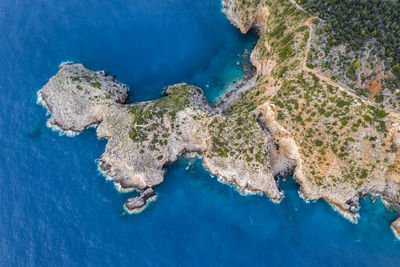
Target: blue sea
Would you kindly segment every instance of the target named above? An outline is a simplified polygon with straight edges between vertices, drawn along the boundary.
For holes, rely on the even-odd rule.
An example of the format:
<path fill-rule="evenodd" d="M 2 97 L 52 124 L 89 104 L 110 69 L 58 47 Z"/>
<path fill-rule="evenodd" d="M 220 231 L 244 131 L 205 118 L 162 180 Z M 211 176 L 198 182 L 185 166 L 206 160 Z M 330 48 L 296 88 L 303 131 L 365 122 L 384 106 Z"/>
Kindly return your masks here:
<path fill-rule="evenodd" d="M 221 10 L 220 0 L 16 0 L 1 0 L 0 5 L 0 266 L 294 266 L 400 266 L 400 242 L 396 240 L 389 226 L 398 214 L 393 210 L 387 210 L 379 200 L 373 205 L 370 199 L 362 200 L 359 224 L 353 224 L 342 217 L 323 201 L 308 204 L 298 196 L 298 185 L 289 177 L 280 183 L 286 195 L 281 204 L 274 204 L 267 197 L 257 195 L 245 196 L 231 186 L 220 183 L 201 167 L 201 160 L 183 159 L 167 167 L 165 182 L 155 188 L 159 197 L 140 214 L 128 216 L 123 209 L 124 201 L 135 193 L 120 193 L 98 172 L 96 161 L 104 150 L 106 141 L 97 139 L 93 128 L 73 138 L 62 136 L 46 127 L 46 110 L 36 103 L 36 93 L 58 70 L 58 65 L 64 61 L 80 62 L 94 70 L 105 70 L 130 87 L 131 102 L 158 98 L 164 87 L 177 82 L 187 82 L 203 88 L 210 102 L 214 101 L 245 76 L 238 64 L 247 50 L 251 50 L 258 38 L 253 34 L 243 35 L 228 22 Z"/>

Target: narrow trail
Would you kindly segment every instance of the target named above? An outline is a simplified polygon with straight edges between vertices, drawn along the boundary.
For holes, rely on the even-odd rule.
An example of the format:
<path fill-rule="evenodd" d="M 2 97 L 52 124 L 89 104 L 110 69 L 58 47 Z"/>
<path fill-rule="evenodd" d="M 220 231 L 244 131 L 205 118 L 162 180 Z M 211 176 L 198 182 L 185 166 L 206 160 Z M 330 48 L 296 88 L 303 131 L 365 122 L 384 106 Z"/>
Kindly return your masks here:
<path fill-rule="evenodd" d="M 305 72 L 313 73 L 315 75 L 321 80 L 333 86 L 338 88 L 339 90 L 343 91 L 360 100 L 376 106 L 377 106 L 377 103 L 367 98 L 362 97 L 354 93 L 351 89 L 346 86 L 335 81 L 325 76 L 321 73 L 320 72 L 315 70 L 308 67 L 307 66 L 307 60 L 311 45 L 311 41 L 313 37 L 314 33 L 314 25 L 313 27 L 311 20 L 315 17 L 311 17 L 307 23 L 310 29 L 310 32 L 306 47 L 305 56 L 303 60 L 303 62 L 302 67 Z"/>
<path fill-rule="evenodd" d="M 340 90 L 356 98 L 365 103 L 372 105 L 376 107 L 381 108 L 379 104 L 372 100 L 368 98 L 360 96 L 354 93 L 354 91 L 345 85 L 337 82 L 325 76 L 321 73 L 311 68 L 307 67 L 307 60 L 311 45 L 311 41 L 313 37 L 314 33 L 314 27 L 312 24 L 312 19 L 316 18 L 319 19 L 318 17 L 313 16 L 310 14 L 300 6 L 298 4 L 295 0 L 288 0 L 293 4 L 297 7 L 296 8 L 305 12 L 311 16 L 307 21 L 307 25 L 310 29 L 309 36 L 306 47 L 305 55 L 302 66 L 303 71 L 311 73 L 317 76 L 321 80 L 332 86 L 336 87 Z M 388 112 L 396 115 L 400 115 L 399 111 L 389 108 L 384 107 L 383 109 Z"/>
<path fill-rule="evenodd" d="M 306 23 L 310 30 L 309 32 L 309 36 L 306 47 L 305 54 L 302 64 L 302 68 L 304 72 L 312 73 L 313 74 L 326 83 L 348 94 L 364 103 L 374 106 L 378 108 L 382 108 L 379 104 L 372 100 L 368 98 L 357 95 L 354 91 L 345 85 L 337 82 L 325 76 L 320 72 L 313 69 L 307 67 L 307 59 L 310 52 L 311 42 L 313 38 L 314 34 L 314 26 L 312 23 L 312 19 L 316 18 L 319 19 L 318 17 L 313 16 L 308 12 L 301 7 L 295 0 L 289 0 L 296 8 L 303 11 L 310 15 L 310 17 Z M 233 90 L 225 94 L 219 102 L 214 105 L 214 107 L 217 113 L 221 113 L 236 99 L 241 96 L 242 93 L 252 88 L 256 83 L 256 75 L 247 78 Z M 400 112 L 391 108 L 383 107 L 383 110 L 399 118 Z"/>

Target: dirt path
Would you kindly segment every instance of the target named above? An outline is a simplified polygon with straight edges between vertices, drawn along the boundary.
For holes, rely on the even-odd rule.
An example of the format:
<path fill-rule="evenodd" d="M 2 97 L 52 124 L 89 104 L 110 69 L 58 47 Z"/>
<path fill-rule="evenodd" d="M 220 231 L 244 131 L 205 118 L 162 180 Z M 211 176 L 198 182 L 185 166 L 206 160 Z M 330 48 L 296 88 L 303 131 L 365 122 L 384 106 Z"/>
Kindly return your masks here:
<path fill-rule="evenodd" d="M 363 97 L 358 95 L 354 93 L 354 91 L 349 88 L 345 85 L 337 82 L 325 76 L 321 73 L 311 68 L 307 67 L 307 61 L 308 55 L 310 51 L 311 41 L 313 37 L 314 33 L 314 27 L 312 23 L 312 19 L 317 18 L 312 16 L 307 20 L 307 24 L 310 29 L 309 36 L 306 47 L 305 56 L 303 62 L 302 67 L 305 72 L 313 73 L 315 75 L 321 80 L 332 86 L 336 87 L 340 90 L 343 91 L 365 103 L 381 108 L 377 103 L 368 98 Z M 309 14 L 308 12 L 304 10 L 301 6 L 299 6 L 295 0 L 288 0 L 293 4 L 299 9 Z M 399 112 L 393 109 L 387 108 L 385 106 L 384 110 L 391 113 L 400 114 Z"/>
<path fill-rule="evenodd" d="M 305 12 L 311 16 L 307 21 L 307 25 L 310 29 L 309 36 L 306 47 L 305 55 L 302 64 L 302 68 L 304 72 L 311 73 L 315 75 L 321 80 L 330 85 L 337 88 L 342 91 L 358 99 L 364 103 L 375 106 L 381 108 L 378 103 L 375 102 L 368 98 L 363 97 L 358 95 L 354 93 L 354 91 L 345 85 L 337 82 L 325 76 L 320 72 L 313 69 L 307 67 L 307 60 L 311 45 L 311 40 L 313 39 L 314 31 L 314 25 L 312 24 L 312 20 L 317 17 L 312 16 L 300 6 L 299 6 L 295 0 L 288 0 L 293 4 L 297 7 L 296 8 Z M 255 85 L 256 75 L 244 81 L 233 90 L 229 92 L 222 98 L 220 102 L 215 105 L 216 112 L 223 112 L 229 105 L 231 103 L 243 93 L 251 88 Z M 397 116 L 400 115 L 400 112 L 389 108 L 382 108 L 386 111 Z"/>
<path fill-rule="evenodd" d="M 311 41 L 313 37 L 314 33 L 314 25 L 313 27 L 311 20 L 315 17 L 311 17 L 307 22 L 308 25 L 310 29 L 309 37 L 307 42 L 304 60 L 303 61 L 302 67 L 305 72 L 309 72 L 314 74 L 315 75 L 321 80 L 322 80 L 330 85 L 338 88 L 342 91 L 344 91 L 349 94 L 361 100 L 362 101 L 366 101 L 370 104 L 377 105 L 377 104 L 369 99 L 361 97 L 357 95 L 349 88 L 342 84 L 340 84 L 325 76 L 321 73 L 315 70 L 308 67 L 307 66 L 307 61 L 308 55 L 310 51 Z M 295 0 L 290 0 L 293 1 Z"/>

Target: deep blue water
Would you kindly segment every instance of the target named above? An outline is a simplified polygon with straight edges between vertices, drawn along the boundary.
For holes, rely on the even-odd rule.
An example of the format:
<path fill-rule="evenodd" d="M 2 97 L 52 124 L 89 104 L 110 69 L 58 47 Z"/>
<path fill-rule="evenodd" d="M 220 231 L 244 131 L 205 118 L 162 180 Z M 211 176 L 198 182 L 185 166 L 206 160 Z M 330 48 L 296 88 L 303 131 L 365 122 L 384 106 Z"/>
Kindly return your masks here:
<path fill-rule="evenodd" d="M 390 223 L 396 216 L 395 211 L 387 211 L 379 201 L 372 205 L 368 199 L 362 201 L 360 224 L 355 225 L 342 218 L 323 201 L 307 204 L 297 196 L 298 186 L 290 179 L 282 184 L 286 196 L 280 205 L 274 204 L 264 196 L 243 196 L 231 187 L 220 183 L 203 169 L 200 161 L 182 160 L 168 167 L 165 183 L 155 188 L 159 198 L 140 214 L 132 216 L 124 214 L 123 203 L 131 194 L 121 194 L 98 173 L 96 161 L 104 149 L 106 141 L 97 139 L 93 128 L 74 138 L 61 136 L 47 128 L 45 110 L 36 104 L 36 93 L 57 70 L 60 62 L 68 60 L 84 63 L 87 67 L 97 70 L 105 69 L 131 88 L 132 101 L 156 99 L 164 86 L 183 81 L 201 86 L 212 102 L 233 82 L 243 75 L 236 63 L 245 49 L 251 49 L 255 40 L 255 35 L 245 36 L 229 24 L 220 10 L 219 0 L 112 0 L 75 0 L 61 1 L 39 0 L 1 0 L 0 8 L 0 266 L 132 266 L 143 265 L 160 266 L 214 265 L 233 266 L 241 265 L 338 266 L 348 265 L 363 266 L 398 266 L 400 258 L 400 242 L 396 240 L 389 227 Z"/>

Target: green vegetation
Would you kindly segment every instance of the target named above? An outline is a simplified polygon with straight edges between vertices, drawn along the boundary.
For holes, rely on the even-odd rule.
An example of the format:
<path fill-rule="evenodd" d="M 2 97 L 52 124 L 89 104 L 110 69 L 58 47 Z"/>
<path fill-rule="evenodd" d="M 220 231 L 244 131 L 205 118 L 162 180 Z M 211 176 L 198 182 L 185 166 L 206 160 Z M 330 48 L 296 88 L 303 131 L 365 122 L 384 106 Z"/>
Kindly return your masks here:
<path fill-rule="evenodd" d="M 71 77 L 71 79 L 74 83 L 75 82 L 81 83 L 81 79 L 78 77 Z"/>
<path fill-rule="evenodd" d="M 100 82 L 96 81 L 98 82 L 90 83 L 91 86 L 97 88 L 97 89 L 101 89 L 101 85 Z"/>
<path fill-rule="evenodd" d="M 323 145 L 323 142 L 320 140 L 316 139 L 315 141 L 314 139 L 314 144 L 319 147 Z"/>
<path fill-rule="evenodd" d="M 302 156 L 305 175 L 314 184 L 325 188 L 334 187 L 343 181 L 357 188 L 363 186 L 365 180 L 376 176 L 384 161 L 390 162 L 394 159 L 393 149 L 388 147 L 389 127 L 390 118 L 383 109 L 385 103 L 375 106 L 321 80 L 315 75 L 299 67 L 305 57 L 308 68 L 321 68 L 325 77 L 346 85 L 352 90 L 368 90 L 366 84 L 379 83 L 377 76 L 385 78 L 381 87 L 374 85 L 374 97 L 378 99 L 387 92 L 376 92 L 389 87 L 393 94 L 399 88 L 388 72 L 400 73 L 400 62 L 395 63 L 400 37 L 397 10 L 389 10 L 383 6 L 398 7 L 399 1 L 379 0 L 364 1 L 315 0 L 298 0 L 310 14 L 294 9 L 290 1 L 276 0 L 265 2 L 269 7 L 269 15 L 266 22 L 267 27 L 260 35 L 256 48 L 260 70 L 268 69 L 264 60 L 269 58 L 274 64 L 267 65 L 273 70 L 257 77 L 258 86 L 248 91 L 228 111 L 226 115 L 237 117 L 235 122 L 216 120 L 210 124 L 214 156 L 227 157 L 239 157 L 245 161 L 252 163 L 259 158 L 256 151 L 250 152 L 248 146 L 253 146 L 247 130 L 242 128 L 249 119 L 245 119 L 248 113 L 259 122 L 266 118 L 262 115 L 273 111 L 278 122 L 290 135 L 296 143 Z M 323 19 L 312 19 L 314 34 L 310 44 L 310 53 L 305 55 L 309 33 L 309 26 L 305 25 L 311 14 Z M 228 124 L 236 124 L 236 128 L 230 128 Z M 280 137 L 272 136 L 272 143 Z M 381 59 L 385 59 L 384 64 L 378 64 Z M 356 81 L 363 85 L 356 87 Z M 247 128 L 255 129 L 250 124 Z M 393 15 L 387 16 L 386 11 Z M 236 134 L 230 135 L 231 130 Z M 371 154 L 379 156 L 370 157 Z"/>
<path fill-rule="evenodd" d="M 230 157 L 237 160 L 243 160 L 255 168 L 265 167 L 268 163 L 268 151 L 265 145 L 265 135 L 258 122 L 253 115 L 243 109 L 242 101 L 233 107 L 234 112 L 229 112 L 222 116 L 215 117 L 208 125 L 208 130 L 211 137 L 211 152 L 207 155 L 210 157 L 220 157 L 225 158 Z"/>
<path fill-rule="evenodd" d="M 132 116 L 132 128 L 130 131 L 130 138 L 135 142 L 142 143 L 150 140 L 150 149 L 155 151 L 157 144 L 166 145 L 169 134 L 164 122 L 164 116 L 168 116 L 171 123 L 170 126 L 173 130 L 175 126 L 175 119 L 177 112 L 184 109 L 190 105 L 190 97 L 195 95 L 202 94 L 202 90 L 196 87 L 184 84 L 182 85 L 176 85 L 168 88 L 168 95 L 154 101 L 132 104 L 129 109 L 129 112 Z M 155 133 L 158 133 L 156 135 L 150 136 Z"/>
<path fill-rule="evenodd" d="M 298 2 L 308 11 L 328 22 L 328 26 L 323 30 L 328 37 L 328 50 L 333 46 L 344 44 L 349 46 L 353 51 L 358 51 L 367 44 L 368 41 L 375 40 L 377 46 L 380 51 L 378 55 L 387 59 L 392 59 L 389 63 L 396 74 L 400 76 L 400 1 L 382 0 L 373 0 L 369 1 L 359 0 L 349 0 L 345 1 L 339 0 L 299 0 Z"/>
<path fill-rule="evenodd" d="M 353 66 L 357 69 L 361 67 L 361 65 L 359 61 L 357 61 L 353 63 Z"/>

